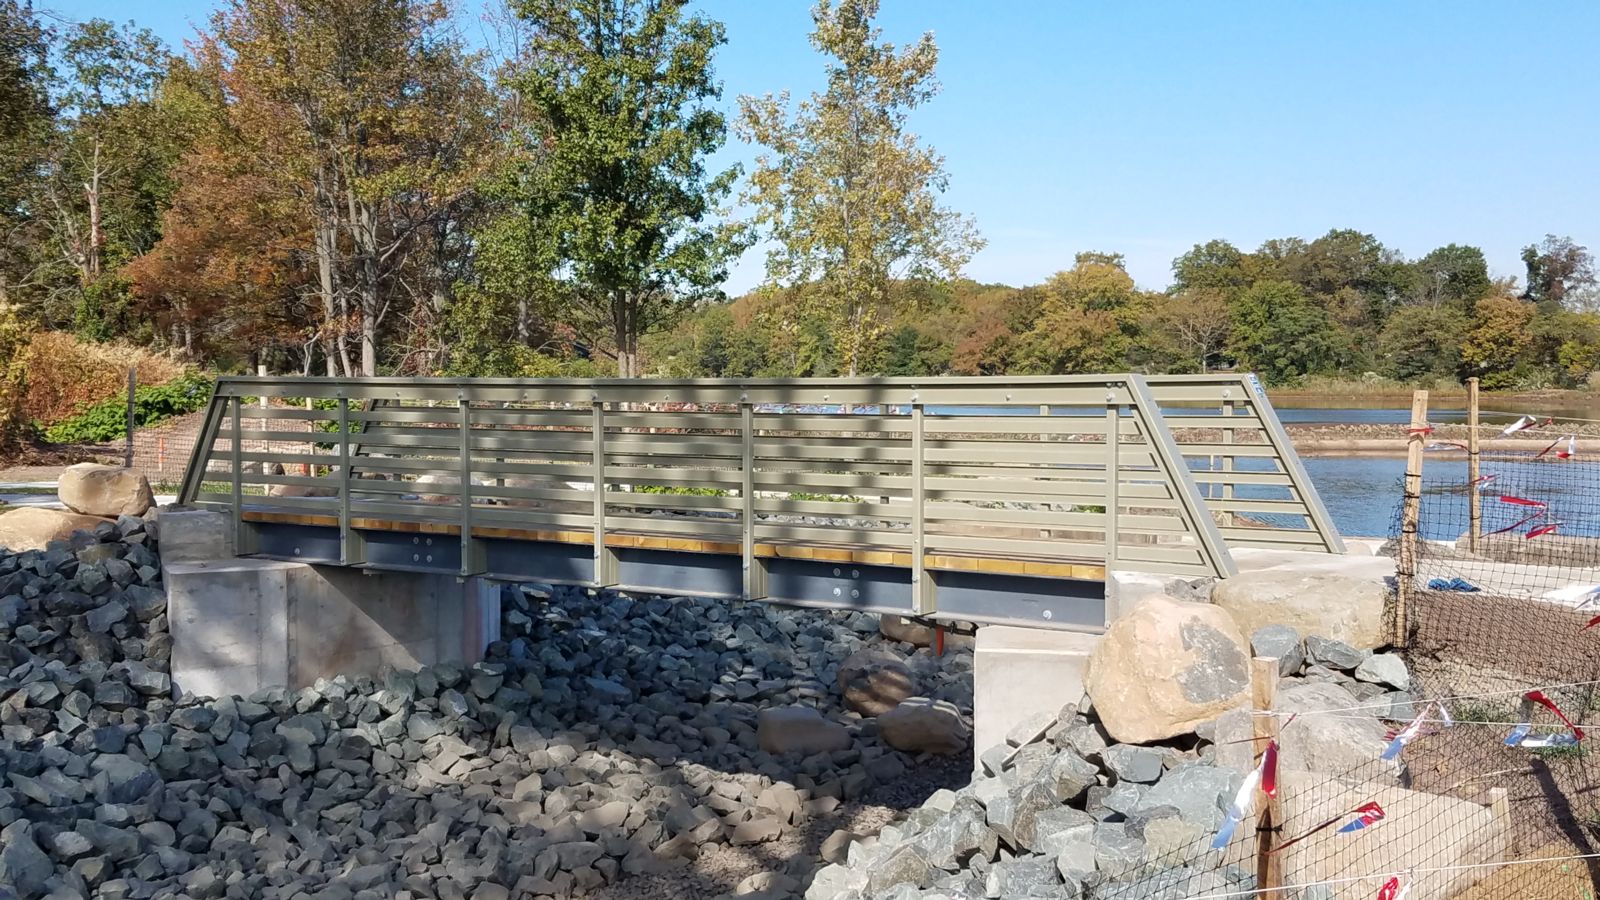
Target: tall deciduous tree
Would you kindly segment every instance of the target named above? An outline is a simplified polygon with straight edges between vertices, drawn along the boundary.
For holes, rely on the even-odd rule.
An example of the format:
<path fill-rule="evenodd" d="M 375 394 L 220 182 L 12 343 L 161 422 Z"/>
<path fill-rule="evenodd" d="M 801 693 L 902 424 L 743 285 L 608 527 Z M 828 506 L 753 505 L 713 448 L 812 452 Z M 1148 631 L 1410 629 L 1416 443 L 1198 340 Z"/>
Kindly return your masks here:
<path fill-rule="evenodd" d="M 1571 238 L 1547 235 L 1540 244 L 1524 247 L 1521 255 L 1526 268 L 1527 280 L 1524 298 L 1539 304 L 1548 313 L 1584 299 L 1595 288 L 1597 281 L 1594 258 L 1587 248 L 1574 242 Z"/>
<path fill-rule="evenodd" d="M 225 125 L 214 132 L 209 152 L 242 157 L 242 167 L 193 165 L 229 189 L 185 199 L 216 222 L 235 216 L 234 211 L 204 205 L 237 203 L 239 195 L 263 197 L 300 218 L 289 230 L 306 240 L 294 253 L 312 277 L 279 279 L 273 283 L 306 284 L 322 312 L 315 334 L 330 374 L 376 374 L 383 352 L 398 367 L 415 347 L 381 347 L 383 328 L 399 319 L 412 318 L 404 334 L 416 334 L 418 322 L 438 320 L 458 273 L 457 261 L 472 250 L 461 218 L 485 169 L 480 152 L 491 131 L 482 75 L 449 26 L 447 6 L 438 0 L 230 0 L 201 44 L 200 63 L 226 98 Z M 249 230 L 271 223 L 240 221 Z"/>
<path fill-rule="evenodd" d="M 49 33 L 28 2 L 0 0 L 0 306 L 16 302 L 16 285 L 29 277 L 38 238 L 36 231 L 37 212 L 30 201 L 54 114 L 49 95 Z"/>
<path fill-rule="evenodd" d="M 1464 315 L 1470 315 L 1477 301 L 1490 293 L 1493 288 L 1485 258 L 1481 249 L 1452 243 L 1432 251 L 1414 263 L 1416 271 L 1415 288 L 1416 300 L 1431 306 L 1447 305 Z"/>
<path fill-rule="evenodd" d="M 766 261 L 768 283 L 790 287 L 814 281 L 809 312 L 827 322 L 848 373 L 856 374 L 891 316 L 892 279 L 953 277 L 983 244 L 971 221 L 939 205 L 938 196 L 949 183 L 942 158 L 907 129 L 910 114 L 938 93 L 935 75 L 938 51 L 930 33 L 903 49 L 883 41 L 874 21 L 878 0 L 821 0 L 813 11 L 812 46 L 827 56 L 827 88 L 791 109 L 788 94 L 740 98 L 739 135 L 764 147 L 745 198 L 755 209 L 755 224 L 775 241 Z"/>
<path fill-rule="evenodd" d="M 1073 268 L 1053 275 L 1045 286 L 1046 296 L 1034 325 L 1022 338 L 1015 358 L 1024 371 L 1042 374 L 1124 370 L 1127 356 L 1141 319 L 1146 315 L 1149 302 L 1126 271 L 1121 255 L 1088 252 L 1078 254 Z"/>
<path fill-rule="evenodd" d="M 1503 389 L 1515 386 L 1519 368 L 1533 342 L 1530 326 L 1537 310 L 1534 305 L 1512 297 L 1487 297 L 1476 304 L 1473 322 L 1462 343 L 1461 360 L 1468 374 L 1480 376 L 1486 389 Z"/>
<path fill-rule="evenodd" d="M 1314 303 L 1296 283 L 1263 279 L 1243 293 L 1233 307 L 1229 349 L 1244 367 L 1255 371 L 1270 383 L 1282 383 L 1328 368 L 1335 356 L 1329 333 L 1329 321 L 1325 310 Z"/>
<path fill-rule="evenodd" d="M 722 24 L 686 13 L 687 0 L 518 0 L 513 9 L 532 27 L 526 67 L 511 82 L 528 109 L 527 150 L 503 195 L 518 208 L 520 222 L 500 222 L 493 236 L 522 246 L 495 249 L 489 259 L 530 272 L 553 265 L 553 288 L 546 300 L 549 314 L 615 354 L 619 376 L 640 375 L 639 340 L 702 299 L 717 296 L 729 263 L 741 247 L 733 228 L 718 221 L 718 206 L 729 194 L 738 169 L 709 172 L 707 159 L 725 142 L 726 120 L 712 103 L 721 95 L 712 66 L 713 51 L 725 41 Z"/>

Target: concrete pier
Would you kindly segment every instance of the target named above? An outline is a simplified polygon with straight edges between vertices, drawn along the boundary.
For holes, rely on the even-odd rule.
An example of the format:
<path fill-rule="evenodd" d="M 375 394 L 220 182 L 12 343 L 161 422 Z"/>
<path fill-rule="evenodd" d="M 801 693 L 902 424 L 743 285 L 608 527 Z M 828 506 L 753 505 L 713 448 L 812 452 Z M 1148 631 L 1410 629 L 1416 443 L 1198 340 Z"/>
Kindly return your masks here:
<path fill-rule="evenodd" d="M 341 567 L 256 559 L 231 559 L 167 564 L 168 613 L 173 640 L 171 674 L 176 692 L 206 696 L 247 695 L 259 689 L 280 686 L 297 689 L 324 677 L 378 673 L 383 667 L 410 668 L 448 662 L 469 664 L 480 660 L 487 645 L 498 637 L 500 617 L 499 584 L 485 579 L 404 573 L 369 574 Z"/>

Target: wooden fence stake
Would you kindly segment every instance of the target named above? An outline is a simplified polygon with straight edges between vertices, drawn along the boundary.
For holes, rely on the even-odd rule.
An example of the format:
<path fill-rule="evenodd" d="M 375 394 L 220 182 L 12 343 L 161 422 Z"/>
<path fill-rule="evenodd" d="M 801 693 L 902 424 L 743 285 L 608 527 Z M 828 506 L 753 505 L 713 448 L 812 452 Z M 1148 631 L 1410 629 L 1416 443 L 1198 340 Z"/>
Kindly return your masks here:
<path fill-rule="evenodd" d="M 1478 482 L 1480 475 L 1479 414 L 1479 378 L 1472 377 L 1467 380 L 1468 398 L 1468 456 L 1469 526 L 1468 545 L 1470 551 L 1477 552 L 1482 534 L 1482 498 Z"/>
<path fill-rule="evenodd" d="M 1257 886 L 1260 900 L 1282 900 L 1281 856 L 1272 852 L 1282 824 L 1278 801 L 1261 791 L 1256 799 L 1259 812 L 1257 826 Z M 1264 753 L 1269 743 L 1278 739 L 1279 723 L 1276 715 L 1264 714 L 1273 712 L 1279 678 L 1279 659 L 1270 657 L 1255 657 L 1252 661 L 1253 736 L 1252 749 L 1256 755 Z"/>
<path fill-rule="evenodd" d="M 1408 604 L 1415 588 L 1414 581 L 1417 572 L 1418 530 L 1421 497 L 1424 450 L 1427 439 L 1428 391 L 1419 390 L 1414 392 L 1409 430 L 1397 578 L 1397 591 L 1394 620 L 1394 631 L 1391 642 L 1396 647 L 1409 646 Z"/>
<path fill-rule="evenodd" d="M 137 369 L 129 367 L 127 375 L 126 420 L 126 434 L 124 458 L 124 468 L 132 468 L 134 464 L 135 450 L 136 410 Z"/>

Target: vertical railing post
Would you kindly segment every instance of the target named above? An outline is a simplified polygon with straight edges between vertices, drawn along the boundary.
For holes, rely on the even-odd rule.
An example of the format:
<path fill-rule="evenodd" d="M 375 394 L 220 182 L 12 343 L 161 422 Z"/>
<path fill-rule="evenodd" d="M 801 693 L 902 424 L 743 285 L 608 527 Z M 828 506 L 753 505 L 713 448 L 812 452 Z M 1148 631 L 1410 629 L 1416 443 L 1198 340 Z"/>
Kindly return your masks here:
<path fill-rule="evenodd" d="M 1235 461 L 1232 455 L 1224 455 L 1221 461 L 1221 470 L 1223 474 L 1223 482 L 1221 488 L 1221 497 L 1225 502 L 1234 499 L 1234 487 L 1230 477 L 1234 469 Z M 1222 408 L 1222 415 L 1225 420 L 1231 420 L 1235 410 L 1231 389 L 1225 387 Z M 1230 421 L 1226 421 L 1223 428 L 1222 442 L 1227 445 L 1235 443 L 1235 431 Z M 1229 526 L 1234 525 L 1234 517 L 1231 510 L 1224 510 L 1221 516 L 1221 524 Z"/>
<path fill-rule="evenodd" d="M 911 464 L 912 543 L 910 564 L 912 583 L 912 602 L 914 611 L 919 615 L 929 615 L 937 609 L 935 590 L 926 558 L 925 433 L 925 407 L 918 395 L 914 394 L 911 409 Z"/>
<path fill-rule="evenodd" d="M 1106 437 L 1107 459 L 1105 503 L 1105 561 L 1108 581 L 1117 559 L 1120 539 L 1119 528 L 1120 501 L 1120 407 L 1114 386 L 1108 386 L 1106 397 Z"/>
<path fill-rule="evenodd" d="M 1428 411 L 1429 392 L 1425 390 L 1414 391 L 1410 425 L 1408 433 L 1407 466 L 1405 476 L 1399 554 L 1397 569 L 1397 592 L 1391 642 L 1396 647 L 1408 646 L 1409 638 L 1408 605 L 1415 587 L 1414 582 L 1417 572 L 1418 536 L 1423 467 Z"/>
<path fill-rule="evenodd" d="M 340 559 L 342 565 L 352 565 L 353 552 L 350 524 L 351 497 L 349 419 L 349 401 L 347 397 L 340 397 L 338 401 L 339 461 L 339 513 Z"/>
<path fill-rule="evenodd" d="M 231 482 L 233 530 L 235 553 L 244 553 L 244 530 L 242 512 L 242 478 L 243 474 L 242 423 L 242 412 L 243 398 L 239 396 L 232 397 L 231 418 L 232 437 L 231 446 Z"/>
<path fill-rule="evenodd" d="M 757 512 L 755 499 L 756 487 L 754 474 L 755 452 L 755 434 L 754 407 L 746 393 L 740 399 L 741 461 L 741 548 L 743 593 L 746 600 L 762 599 L 766 596 L 765 566 L 756 555 L 755 529 Z"/>
<path fill-rule="evenodd" d="M 597 393 L 592 398 L 592 456 L 593 478 L 593 579 L 595 587 L 607 587 L 617 583 L 617 569 L 615 553 L 606 544 L 605 403 Z"/>
<path fill-rule="evenodd" d="M 459 461 L 460 572 L 463 576 L 476 573 L 473 558 L 475 545 L 471 536 L 472 524 L 473 500 L 471 425 L 471 400 L 462 394 L 458 397 L 460 454 Z"/>
<path fill-rule="evenodd" d="M 1468 548 L 1470 552 L 1477 552 L 1482 535 L 1482 495 L 1479 489 L 1480 466 L 1479 415 L 1479 377 L 1467 378 L 1468 400 L 1468 477 L 1469 521 Z"/>

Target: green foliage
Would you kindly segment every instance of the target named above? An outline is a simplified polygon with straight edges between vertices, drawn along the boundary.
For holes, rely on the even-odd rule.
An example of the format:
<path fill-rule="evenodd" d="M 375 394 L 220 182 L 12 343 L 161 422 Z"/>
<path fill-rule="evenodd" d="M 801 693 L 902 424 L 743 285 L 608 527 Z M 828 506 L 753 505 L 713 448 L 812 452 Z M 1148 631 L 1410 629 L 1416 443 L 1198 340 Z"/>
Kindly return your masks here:
<path fill-rule="evenodd" d="M 1255 371 L 1269 384 L 1285 384 L 1303 375 L 1326 370 L 1331 364 L 1335 350 L 1329 338 L 1329 324 L 1326 312 L 1311 301 L 1299 286 L 1290 282 L 1269 280 L 1258 282 L 1242 294 L 1232 310 L 1230 349 L 1242 367 Z"/>
<path fill-rule="evenodd" d="M 740 96 L 739 135 L 764 148 L 743 199 L 755 210 L 753 226 L 771 241 L 766 263 L 767 285 L 806 290 L 794 298 L 804 303 L 784 314 L 820 322 L 844 372 L 854 375 L 869 370 L 893 319 L 907 311 L 894 287 L 894 280 L 929 281 L 953 278 L 983 243 L 971 221 L 938 204 L 948 181 L 943 159 L 908 128 L 909 114 L 932 99 L 940 89 L 934 76 L 939 54 L 931 33 L 903 48 L 884 41 L 875 23 L 879 0 L 820 0 L 813 10 L 812 46 L 825 56 L 826 89 L 791 107 L 789 95 Z"/>
<path fill-rule="evenodd" d="M 1533 304 L 1513 298 L 1491 297 L 1479 301 L 1475 308 L 1474 324 L 1463 340 L 1461 351 L 1463 366 L 1468 374 L 1480 377 L 1483 388 L 1489 390 L 1517 388 L 1527 374 L 1527 354 L 1534 343 L 1530 327 L 1537 310 Z"/>
<path fill-rule="evenodd" d="M 134 417 L 136 426 L 150 425 L 171 417 L 190 413 L 205 407 L 215 382 L 210 377 L 196 373 L 191 373 L 164 384 L 139 387 L 135 392 Z M 47 428 L 44 433 L 47 440 L 56 443 L 99 443 L 123 437 L 127 434 L 127 408 L 125 398 L 119 397 L 95 403 L 72 417 Z"/>
<path fill-rule="evenodd" d="M 1456 373 L 1461 363 L 1461 344 L 1470 324 L 1468 317 L 1454 307 L 1415 305 L 1402 308 L 1389 318 L 1381 337 L 1381 353 L 1387 375 L 1402 380 L 1423 380 Z"/>
<path fill-rule="evenodd" d="M 721 23 L 684 13 L 688 0 L 625 4 L 606 0 L 522 0 L 513 7 L 534 31 L 526 66 L 512 81 L 533 114 L 530 161 L 519 170 L 507 194 L 528 225 L 521 236 L 535 247 L 522 255 L 561 261 L 562 302 L 550 312 L 582 335 L 604 335 L 613 343 L 621 376 L 637 376 L 639 337 L 667 325 L 700 300 L 717 296 L 729 262 L 744 247 L 735 230 L 711 222 L 717 205 L 730 193 L 737 168 L 709 174 L 706 163 L 725 141 L 725 120 L 713 103 L 721 94 L 711 63 L 712 52 L 726 40 Z"/>
<path fill-rule="evenodd" d="M 670 485 L 636 485 L 632 488 L 634 493 L 672 495 L 695 496 L 712 496 L 721 497 L 730 495 L 728 491 L 723 489 Z"/>

